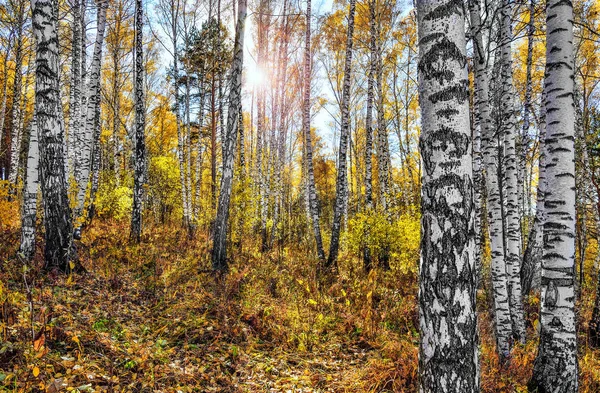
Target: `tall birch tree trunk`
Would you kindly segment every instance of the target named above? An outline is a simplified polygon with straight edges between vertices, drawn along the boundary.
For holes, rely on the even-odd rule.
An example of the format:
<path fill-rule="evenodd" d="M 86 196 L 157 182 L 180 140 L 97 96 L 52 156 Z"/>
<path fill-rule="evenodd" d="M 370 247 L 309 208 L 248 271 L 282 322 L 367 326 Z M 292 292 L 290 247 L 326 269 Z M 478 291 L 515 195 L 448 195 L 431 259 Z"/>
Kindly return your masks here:
<path fill-rule="evenodd" d="M 226 273 L 228 269 L 227 252 L 227 243 L 229 211 L 234 171 L 235 152 L 238 133 L 239 114 L 241 105 L 241 91 L 243 64 L 244 32 L 247 5 L 246 0 L 239 0 L 237 21 L 235 38 L 233 63 L 231 69 L 229 101 L 227 124 L 227 135 L 225 141 L 226 153 L 223 163 L 223 172 L 221 180 L 218 206 L 213 235 L 212 266 L 213 270 L 218 273 Z"/>
<path fill-rule="evenodd" d="M 475 106 L 481 129 L 481 141 L 486 177 L 488 225 L 489 229 L 491 256 L 491 269 L 495 331 L 497 350 L 500 357 L 504 359 L 509 356 L 512 331 L 509 306 L 506 267 L 504 257 L 503 221 L 501 211 L 501 202 L 498 178 L 499 169 L 498 162 L 499 136 L 492 125 L 489 98 L 489 84 L 481 29 L 480 8 L 478 0 L 470 0 L 469 3 L 471 23 L 474 41 Z"/>
<path fill-rule="evenodd" d="M 18 6 L 16 18 L 17 27 L 15 49 L 15 63 L 12 103 L 11 138 L 10 154 L 9 181 L 12 185 L 16 185 L 18 178 L 18 171 L 21 147 L 22 136 L 21 123 L 22 110 L 21 106 L 22 96 L 22 83 L 23 75 L 22 68 L 24 53 L 23 54 L 24 36 L 25 8 L 25 1 L 20 1 Z"/>
<path fill-rule="evenodd" d="M 22 214 L 21 221 L 21 237 L 20 252 L 28 262 L 33 258 L 35 251 L 36 218 L 37 212 L 37 199 L 39 187 L 39 151 L 37 129 L 34 118 L 29 128 L 30 128 L 30 133 L 26 172 L 26 177 L 24 185 Z"/>
<path fill-rule="evenodd" d="M 539 349 L 534 365 L 533 375 L 529 385 L 529 391 L 572 393 L 578 391 L 578 373 L 574 281 L 575 265 L 575 188 L 574 145 L 575 131 L 573 53 L 573 7 L 571 3 L 560 0 L 550 0 L 547 4 L 545 95 L 546 119 L 546 178 L 544 240 L 542 262 L 542 276 L 540 322 L 541 328 Z"/>
<path fill-rule="evenodd" d="M 349 6 L 348 23 L 346 46 L 346 55 L 344 69 L 344 77 L 342 89 L 341 108 L 341 117 L 340 140 L 339 146 L 336 188 L 336 198 L 335 200 L 331 239 L 328 258 L 325 267 L 329 269 L 336 267 L 339 250 L 339 242 L 341 227 L 341 220 L 344 210 L 344 196 L 347 185 L 347 156 L 350 122 L 349 106 L 350 100 L 350 88 L 352 64 L 354 25 L 356 0 L 350 0 Z"/>
<path fill-rule="evenodd" d="M 517 164 L 516 145 L 517 129 L 514 102 L 514 93 L 512 73 L 512 57 L 511 52 L 512 30 L 511 26 L 512 16 L 512 1 L 504 0 L 501 12 L 501 77 L 502 89 L 500 103 L 500 126 L 504 142 L 504 192 L 506 206 L 505 215 L 506 221 L 505 240 L 509 298 L 511 319 L 514 339 L 524 344 L 526 338 L 520 276 L 521 264 L 521 230 L 519 212 L 518 168 Z"/>
<path fill-rule="evenodd" d="M 306 169 L 305 177 L 306 193 L 311 220 L 316 243 L 317 254 L 321 264 L 325 261 L 325 255 L 323 247 L 319 218 L 318 202 L 315 182 L 313 158 L 313 152 L 312 139 L 310 127 L 310 111 L 311 62 L 311 4 L 312 0 L 307 0 L 306 20 L 305 43 L 303 79 L 303 109 L 302 126 L 304 138 L 304 161 Z"/>
<path fill-rule="evenodd" d="M 134 73 L 135 123 L 135 158 L 134 185 L 131 227 L 131 237 L 135 242 L 139 243 L 141 239 L 142 225 L 142 209 L 145 159 L 145 106 L 144 83 L 143 33 L 143 5 L 142 0 L 136 0 L 135 7 L 135 41 L 134 64 L 135 68 Z"/>
<path fill-rule="evenodd" d="M 0 149 L 2 146 L 2 137 L 4 132 L 4 127 L 6 116 L 7 99 L 8 81 L 8 62 L 12 46 L 12 34 L 10 34 L 8 40 L 7 47 L 6 45 L 3 61 L 3 74 L 2 103 L 0 106 Z"/>
<path fill-rule="evenodd" d="M 479 392 L 479 360 L 476 306 L 476 278 L 473 192 L 471 143 L 469 117 L 467 62 L 462 1 L 418 0 L 417 7 L 419 42 L 419 90 L 422 124 L 420 147 L 423 163 L 420 277 L 419 284 L 419 309 L 421 338 L 419 356 L 420 391 L 424 393 Z"/>
<path fill-rule="evenodd" d="M 35 116 L 38 129 L 41 170 L 40 174 L 42 194 L 44 202 L 45 232 L 45 263 L 47 269 L 56 268 L 66 273 L 70 268 L 69 261 L 72 239 L 72 222 L 68 196 L 65 169 L 65 160 L 63 147 L 64 141 L 64 130 L 61 120 L 61 104 L 59 98 L 59 57 L 57 20 L 53 9 L 59 6 L 56 0 L 45 1 L 33 0 L 32 5 L 33 32 L 36 42 L 36 76 L 35 99 Z"/>
<path fill-rule="evenodd" d="M 77 166 L 79 169 L 77 203 L 74 214 L 74 220 L 81 220 L 90 176 L 91 162 L 91 154 L 93 142 L 93 136 L 95 129 L 95 123 L 97 108 L 100 104 L 100 84 L 103 42 L 106 23 L 106 15 L 108 4 L 106 0 L 98 1 L 97 30 L 91 66 L 86 103 L 85 120 L 85 127 L 81 136 L 80 157 L 80 162 Z M 80 236 L 82 222 L 76 221 L 77 236 Z"/>
<path fill-rule="evenodd" d="M 539 128 L 539 147 L 538 178 L 538 183 L 536 199 L 536 211 L 533 224 L 529 233 L 527 245 L 523 257 L 523 264 L 521 274 L 522 292 L 524 296 L 529 294 L 531 290 L 539 289 L 541 282 L 541 262 L 543 246 L 543 239 L 545 216 L 544 202 L 546 190 L 546 130 L 546 118 L 544 101 L 546 100 L 543 94 Z"/>
<path fill-rule="evenodd" d="M 81 98 L 82 66 L 81 62 L 82 52 L 82 25 L 81 20 L 83 16 L 81 12 L 81 0 L 73 0 L 72 13 L 73 20 L 72 25 L 72 39 L 71 62 L 71 88 L 69 108 L 69 119 L 67 151 L 67 155 L 68 178 L 75 174 L 73 173 L 74 163 L 74 157 L 77 147 L 75 143 L 81 131 L 81 106 L 82 102 Z"/>
<path fill-rule="evenodd" d="M 374 92 L 376 65 L 377 35 L 375 9 L 376 5 L 376 0 L 369 0 L 369 28 L 370 32 L 369 49 L 369 67 L 367 85 L 367 96 L 365 126 L 365 204 L 367 214 L 371 214 L 373 206 L 372 175 L 373 134 L 373 114 Z M 366 243 L 363 253 L 363 258 L 364 268 L 367 273 L 372 269 L 372 259 L 370 247 Z M 368 243 L 369 236 L 368 228 L 366 228 L 366 238 Z"/>

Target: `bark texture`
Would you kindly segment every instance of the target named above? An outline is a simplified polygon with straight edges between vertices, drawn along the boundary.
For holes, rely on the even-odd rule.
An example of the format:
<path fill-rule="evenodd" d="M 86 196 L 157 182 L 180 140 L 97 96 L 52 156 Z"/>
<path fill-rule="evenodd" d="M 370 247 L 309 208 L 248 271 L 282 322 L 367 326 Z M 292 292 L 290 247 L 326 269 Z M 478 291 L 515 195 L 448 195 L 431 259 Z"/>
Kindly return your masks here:
<path fill-rule="evenodd" d="M 504 247 L 503 224 L 498 173 L 499 134 L 492 126 L 489 98 L 489 82 L 486 67 L 481 29 L 480 7 L 478 0 L 469 0 L 471 26 L 474 33 L 474 47 L 475 101 L 476 113 L 481 129 L 481 141 L 486 178 L 488 223 L 491 254 L 491 272 L 495 331 L 497 350 L 502 360 L 509 356 L 512 331 L 508 298 L 507 275 L 504 254 Z"/>
<path fill-rule="evenodd" d="M 221 273 L 226 272 L 228 268 L 227 253 L 227 246 L 229 211 L 233 180 L 235 155 L 238 132 L 238 125 L 240 118 L 242 73 L 243 67 L 244 30 L 247 5 L 246 0 L 239 0 L 238 7 L 238 14 L 235 39 L 233 63 L 231 69 L 229 101 L 227 124 L 227 133 L 225 141 L 225 155 L 223 163 L 223 172 L 221 180 L 218 206 L 213 235 L 212 266 L 214 271 Z"/>
<path fill-rule="evenodd" d="M 29 127 L 30 131 L 29 146 L 27 160 L 26 175 L 23 193 L 23 202 L 21 222 L 21 237 L 20 252 L 27 261 L 31 260 L 35 253 L 36 216 L 37 214 L 37 199 L 39 187 L 39 151 L 37 129 L 34 119 Z"/>
<path fill-rule="evenodd" d="M 421 339 L 419 355 L 420 392 L 479 392 L 478 330 L 475 306 L 476 294 L 476 275 L 471 143 L 469 118 L 468 85 L 463 7 L 461 1 L 419 0 L 417 4 L 419 39 L 419 91 L 422 120 L 420 147 L 423 164 L 422 189 L 422 228 L 419 291 L 419 308 Z"/>
<path fill-rule="evenodd" d="M 520 277 L 521 263 L 521 234 L 519 208 L 518 169 L 517 165 L 516 142 L 517 135 L 516 112 L 514 102 L 515 91 L 513 86 L 511 49 L 512 35 L 511 23 L 512 19 L 512 1 L 504 0 L 502 5 L 501 16 L 501 65 L 500 74 L 502 86 L 500 105 L 500 138 L 504 138 L 504 155 L 503 159 L 504 173 L 503 195 L 505 203 L 505 218 L 506 222 L 505 233 L 505 254 L 508 279 L 508 288 L 513 335 L 514 341 L 525 342 L 525 329 Z"/>
<path fill-rule="evenodd" d="M 575 127 L 573 56 L 573 8 L 570 2 L 559 0 L 550 0 L 547 4 L 547 36 L 545 84 L 546 136 L 546 178 L 544 238 L 543 248 L 540 323 L 541 328 L 539 349 L 529 387 L 529 391 L 570 393 L 578 391 L 578 375 L 574 288 L 575 258 L 575 186 L 574 147 Z"/>
<path fill-rule="evenodd" d="M 38 0 L 32 0 L 32 8 L 33 30 L 36 43 L 36 64 L 35 115 L 38 129 L 41 172 L 40 170 L 42 194 L 44 202 L 45 232 L 45 258 L 46 268 L 57 268 L 65 272 L 69 270 L 69 261 L 72 239 L 72 225 L 71 214 L 67 192 L 67 185 L 65 173 L 65 160 L 63 147 L 64 141 L 64 129 L 61 121 L 59 91 L 59 57 L 57 22 L 54 9 L 58 7 L 57 0 L 44 1 Z"/>
<path fill-rule="evenodd" d="M 134 85 L 135 107 L 135 163 L 133 200 L 131 224 L 131 238 L 139 243 L 140 241 L 142 229 L 142 209 L 145 155 L 145 107 L 144 84 L 143 32 L 143 5 L 142 0 L 136 0 L 135 7 L 135 30 Z"/>
<path fill-rule="evenodd" d="M 356 4 L 356 0 L 350 0 L 348 19 L 345 60 L 344 69 L 344 77 L 342 89 L 341 108 L 341 123 L 336 186 L 336 195 L 330 245 L 328 258 L 325 267 L 330 268 L 336 266 L 339 249 L 339 245 L 341 226 L 341 220 L 344 212 L 345 200 L 345 193 L 347 185 L 347 154 L 350 129 L 350 116 L 349 112 L 350 96 L 350 88 L 352 65 L 354 26 Z"/>
<path fill-rule="evenodd" d="M 78 220 L 76 226 L 79 232 L 82 224 L 81 220 L 84 207 L 91 169 L 91 153 L 92 151 L 95 120 L 98 106 L 100 105 L 100 84 L 102 57 L 102 52 L 106 22 L 106 15 L 108 4 L 107 0 L 102 0 L 98 2 L 97 28 L 88 86 L 85 115 L 85 127 L 81 136 L 81 141 L 79 157 L 79 162 L 76 166 L 79 177 L 77 179 L 78 190 L 77 197 L 77 203 L 74 214 L 75 220 Z"/>
<path fill-rule="evenodd" d="M 325 262 L 325 255 L 323 247 L 319 218 L 318 204 L 314 173 L 313 154 L 312 138 L 310 127 L 310 101 L 311 63 L 311 0 L 307 0 L 305 43 L 303 81 L 303 110 L 302 125 L 304 140 L 304 162 L 306 169 L 306 178 L 305 180 L 309 214 L 312 222 L 313 232 L 315 237 L 317 253 L 318 257 L 321 262 Z"/>

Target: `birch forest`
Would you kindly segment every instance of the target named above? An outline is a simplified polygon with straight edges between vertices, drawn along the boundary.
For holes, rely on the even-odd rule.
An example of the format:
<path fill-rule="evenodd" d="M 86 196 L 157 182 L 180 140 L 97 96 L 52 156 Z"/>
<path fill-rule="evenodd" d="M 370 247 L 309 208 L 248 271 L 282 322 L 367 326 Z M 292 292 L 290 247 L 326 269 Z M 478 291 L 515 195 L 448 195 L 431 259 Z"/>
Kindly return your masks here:
<path fill-rule="evenodd" d="M 392 393 L 600 393 L 600 0 L 0 0 L 0 392 Z"/>

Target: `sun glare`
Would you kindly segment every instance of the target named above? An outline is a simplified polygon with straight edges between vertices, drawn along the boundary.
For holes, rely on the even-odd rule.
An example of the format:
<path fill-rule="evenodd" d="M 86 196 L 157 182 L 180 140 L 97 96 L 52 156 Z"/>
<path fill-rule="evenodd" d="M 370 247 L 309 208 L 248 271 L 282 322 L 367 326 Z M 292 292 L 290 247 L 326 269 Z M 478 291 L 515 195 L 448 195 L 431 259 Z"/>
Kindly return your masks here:
<path fill-rule="evenodd" d="M 264 85 L 266 82 L 266 77 L 264 71 L 257 67 L 253 67 L 248 69 L 246 77 L 248 87 L 252 88 Z"/>

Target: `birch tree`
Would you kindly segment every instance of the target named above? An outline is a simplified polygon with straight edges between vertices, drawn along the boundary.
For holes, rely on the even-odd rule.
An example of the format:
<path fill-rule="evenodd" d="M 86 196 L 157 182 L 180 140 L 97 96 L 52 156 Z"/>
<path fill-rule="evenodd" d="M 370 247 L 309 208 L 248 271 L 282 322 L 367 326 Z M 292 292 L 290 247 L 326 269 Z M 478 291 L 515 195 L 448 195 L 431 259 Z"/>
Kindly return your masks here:
<path fill-rule="evenodd" d="M 508 280 L 508 288 L 513 335 L 518 342 L 525 343 L 525 329 L 520 276 L 521 263 L 520 259 L 521 249 L 521 236 L 519 210 L 519 192 L 517 183 L 518 169 L 517 165 L 516 146 L 517 129 L 514 102 L 514 92 L 512 72 L 512 57 L 511 53 L 512 31 L 511 27 L 512 15 L 512 1 L 504 0 L 501 9 L 501 31 L 500 36 L 501 44 L 500 73 L 501 85 L 499 133 L 504 140 L 503 175 L 504 173 L 503 196 L 506 203 L 505 216 L 506 223 L 505 234 L 505 255 Z"/>
<path fill-rule="evenodd" d="M 77 198 L 77 204 L 75 210 L 75 219 L 79 220 L 82 215 L 85 202 L 86 193 L 90 177 L 91 161 L 91 151 L 93 143 L 94 128 L 97 108 L 100 103 L 100 75 L 102 60 L 102 51 L 106 21 L 106 15 L 108 4 L 108 0 L 99 0 L 97 4 L 98 9 L 97 22 L 97 30 L 87 91 L 86 107 L 85 114 L 85 127 L 81 139 L 81 148 L 79 168 L 79 177 L 77 180 L 78 189 Z M 79 234 L 82 223 L 78 221 L 77 228 Z"/>
<path fill-rule="evenodd" d="M 57 20 L 54 10 L 58 5 L 57 0 L 32 0 L 33 31 L 36 43 L 36 75 L 35 98 L 35 116 L 39 137 L 41 188 L 44 202 L 45 232 L 45 258 L 46 268 L 56 268 L 64 272 L 70 269 L 69 260 L 72 238 L 72 222 L 68 196 L 63 145 L 64 141 L 64 129 L 61 121 L 59 91 L 59 55 L 57 25 Z"/>
<path fill-rule="evenodd" d="M 236 28 L 233 60 L 231 69 L 229 101 L 227 124 L 227 133 L 225 141 L 225 156 L 223 160 L 223 172 L 221 180 L 217 214 L 214 227 L 212 255 L 212 267 L 215 272 L 224 273 L 228 270 L 227 253 L 227 244 L 229 213 L 234 170 L 235 152 L 239 130 L 238 125 L 240 118 L 242 73 L 243 67 L 244 31 L 247 5 L 246 0 L 238 0 L 238 14 Z"/>
<path fill-rule="evenodd" d="M 19 162 L 21 149 L 22 133 L 21 123 L 22 115 L 22 105 L 23 73 L 24 47 L 25 33 L 26 5 L 26 1 L 18 1 L 12 5 L 14 9 L 15 39 L 15 61 L 12 101 L 11 141 L 10 152 L 9 182 L 13 185 L 17 183 L 18 177 Z"/>
<path fill-rule="evenodd" d="M 339 242 L 341 227 L 341 219 L 344 212 L 345 199 L 345 195 L 347 184 L 347 156 L 350 122 L 349 106 L 350 102 L 350 88 L 352 63 L 354 32 L 354 21 L 356 4 L 356 0 L 350 0 L 349 7 L 344 74 L 341 105 L 341 119 L 340 138 L 338 154 L 338 162 L 336 186 L 336 195 L 334 209 L 334 214 L 329 252 L 328 258 L 325 267 L 329 269 L 336 266 L 339 250 Z"/>
<path fill-rule="evenodd" d="M 315 238 L 317 253 L 320 263 L 325 262 L 325 255 L 323 247 L 319 218 L 318 202 L 315 182 L 313 158 L 313 147 L 310 126 L 310 105 L 311 63 L 311 4 L 312 0 L 307 0 L 305 42 L 303 74 L 303 107 L 302 126 L 304 141 L 304 161 L 306 168 L 306 177 L 305 182 L 306 188 L 306 194 L 313 231 Z"/>
<path fill-rule="evenodd" d="M 575 129 L 573 55 L 573 7 L 571 3 L 559 0 L 551 0 L 547 3 L 546 30 L 546 66 L 544 87 L 546 119 L 546 188 L 544 204 L 545 212 L 542 270 L 540 322 L 541 329 L 539 349 L 534 365 L 533 375 L 529 385 L 529 391 L 572 393 L 578 391 L 578 374 L 574 284 L 575 254 L 575 188 L 574 145 Z"/>
<path fill-rule="evenodd" d="M 83 16 L 81 4 L 83 0 L 73 0 L 71 12 L 73 20 L 72 23 L 72 38 L 71 61 L 71 79 L 69 111 L 68 141 L 67 148 L 68 155 L 67 159 L 69 179 L 73 175 L 78 179 L 78 174 L 73 173 L 74 167 L 74 156 L 79 146 L 76 142 L 81 132 L 81 107 L 82 101 L 81 97 L 82 71 L 82 28 L 86 27 L 82 25 Z"/>
<path fill-rule="evenodd" d="M 135 61 L 134 80 L 135 112 L 135 164 L 133 202 L 131 224 L 131 238 L 139 243 L 142 229 L 142 209 L 145 155 L 145 108 L 144 85 L 144 69 L 143 46 L 143 5 L 142 0 L 136 0 L 135 7 L 135 50 L 134 63 Z"/>
<path fill-rule="evenodd" d="M 367 85 L 367 96 L 365 126 L 365 198 L 365 206 L 368 213 L 370 213 L 373 207 L 372 174 L 373 135 L 373 112 L 374 90 L 376 66 L 377 36 L 375 10 L 376 4 L 375 0 L 369 0 L 369 28 L 370 32 L 369 49 L 369 65 Z M 364 247 L 363 255 L 364 267 L 367 272 L 371 270 L 372 266 L 372 262 L 371 251 L 368 244 Z M 365 237 L 369 239 L 368 232 Z"/>
<path fill-rule="evenodd" d="M 419 308 L 421 339 L 419 354 L 420 392 L 479 392 L 478 330 L 475 306 L 476 294 L 476 276 L 472 171 L 472 161 L 469 116 L 467 62 L 462 1 L 418 0 L 417 5 L 419 40 L 419 91 L 422 121 L 420 147 L 423 164 L 422 191 L 421 248 L 419 290 Z"/>
<path fill-rule="evenodd" d="M 28 261 L 32 259 L 35 253 L 36 216 L 37 214 L 37 199 L 39 187 L 39 151 L 37 129 L 34 119 L 30 125 L 29 130 L 29 144 L 26 168 L 26 176 L 24 184 L 22 213 L 21 220 L 21 237 L 20 252 L 24 257 Z"/>
<path fill-rule="evenodd" d="M 486 67 L 486 60 L 483 43 L 479 0 L 469 0 L 469 8 L 474 51 L 475 99 L 476 115 L 481 128 L 481 139 L 487 191 L 487 207 L 491 257 L 491 273 L 495 331 L 497 351 L 501 359 L 506 359 L 509 355 L 512 332 L 508 294 L 507 277 L 504 249 L 503 222 L 499 183 L 498 178 L 499 170 L 498 163 L 499 133 L 492 126 L 489 98 L 489 82 Z"/>

